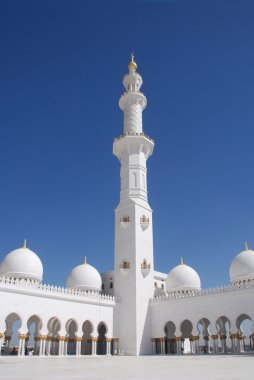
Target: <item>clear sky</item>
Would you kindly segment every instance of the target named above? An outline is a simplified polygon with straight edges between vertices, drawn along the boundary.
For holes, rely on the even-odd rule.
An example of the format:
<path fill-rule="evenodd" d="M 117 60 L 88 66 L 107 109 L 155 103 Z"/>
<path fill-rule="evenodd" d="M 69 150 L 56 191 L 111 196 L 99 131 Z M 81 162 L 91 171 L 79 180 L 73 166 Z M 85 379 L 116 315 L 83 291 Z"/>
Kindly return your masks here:
<path fill-rule="evenodd" d="M 148 98 L 148 106 L 144 113 L 144 131 L 156 140 L 154 154 L 148 161 L 148 184 L 150 204 L 154 211 L 154 244 L 155 268 L 166 273 L 180 261 L 180 257 L 199 272 L 203 287 L 215 286 L 227 283 L 230 263 L 234 256 L 243 249 L 245 240 L 254 248 L 254 180 L 253 175 L 254 151 L 254 2 L 246 0 L 106 1 L 0 0 L 0 7 L 0 199 L 0 260 L 8 252 L 23 245 L 23 240 L 27 237 L 28 247 L 39 255 L 44 265 L 44 281 L 63 286 L 69 271 L 87 256 L 89 262 L 102 272 L 113 269 L 114 243 L 114 210 L 119 200 L 119 163 L 112 153 L 113 138 L 121 134 L 123 127 L 123 116 L 118 106 L 118 99 L 124 90 L 122 82 L 130 57 L 130 52 L 134 51 L 139 71 L 143 77 L 144 83 L 142 90 Z"/>

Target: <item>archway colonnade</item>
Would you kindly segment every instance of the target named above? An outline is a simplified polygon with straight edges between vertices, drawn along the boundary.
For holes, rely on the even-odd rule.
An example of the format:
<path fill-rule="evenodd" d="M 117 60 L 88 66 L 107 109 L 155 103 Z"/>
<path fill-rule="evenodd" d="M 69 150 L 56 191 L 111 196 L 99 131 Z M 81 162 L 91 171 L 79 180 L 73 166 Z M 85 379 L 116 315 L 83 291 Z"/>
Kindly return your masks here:
<path fill-rule="evenodd" d="M 85 320 L 80 327 L 75 319 L 70 319 L 65 323 L 61 323 L 60 319 L 56 317 L 51 317 L 44 327 L 41 318 L 37 315 L 33 315 L 24 322 L 18 314 L 14 312 L 8 315 L 5 320 L 6 331 L 0 331 L 0 355 L 16 355 L 20 356 L 27 355 L 50 356 L 56 356 L 74 355 L 78 356 L 91 355 L 111 355 L 114 351 L 118 351 L 118 339 L 114 339 L 108 336 L 108 331 L 107 324 L 103 321 L 99 322 L 96 327 L 90 320 Z"/>
<path fill-rule="evenodd" d="M 187 319 L 178 324 L 168 320 L 164 327 L 164 336 L 156 338 L 152 338 L 153 354 L 162 355 L 179 354 L 224 354 L 228 353 L 232 354 L 236 354 L 254 351 L 254 328 L 252 319 L 246 314 L 241 314 L 234 321 L 225 316 L 219 316 L 214 324 L 207 318 L 200 318 L 196 324 Z"/>

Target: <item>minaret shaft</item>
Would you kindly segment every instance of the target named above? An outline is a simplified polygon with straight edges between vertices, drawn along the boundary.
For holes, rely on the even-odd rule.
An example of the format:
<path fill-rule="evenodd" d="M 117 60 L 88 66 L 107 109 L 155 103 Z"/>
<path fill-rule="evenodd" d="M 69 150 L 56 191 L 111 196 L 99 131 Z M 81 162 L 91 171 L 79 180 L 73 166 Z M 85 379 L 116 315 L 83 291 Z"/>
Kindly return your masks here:
<path fill-rule="evenodd" d="M 115 269 L 114 273 L 115 293 L 120 301 L 116 309 L 118 323 L 114 328 L 114 335 L 119 338 L 119 347 L 130 355 L 151 354 L 152 348 L 149 333 L 149 317 L 148 308 L 149 300 L 153 293 L 153 248 L 152 211 L 148 203 L 147 188 L 147 174 L 146 161 L 153 152 L 154 142 L 143 133 L 142 122 L 142 112 L 147 105 L 146 97 L 139 91 L 142 84 L 142 78 L 137 72 L 133 56 L 129 68 L 130 72 L 124 78 L 124 85 L 127 91 L 120 98 L 119 105 L 124 113 L 124 135 L 114 140 L 113 152 L 119 160 L 121 165 L 120 175 L 121 181 L 120 203 L 115 211 Z"/>

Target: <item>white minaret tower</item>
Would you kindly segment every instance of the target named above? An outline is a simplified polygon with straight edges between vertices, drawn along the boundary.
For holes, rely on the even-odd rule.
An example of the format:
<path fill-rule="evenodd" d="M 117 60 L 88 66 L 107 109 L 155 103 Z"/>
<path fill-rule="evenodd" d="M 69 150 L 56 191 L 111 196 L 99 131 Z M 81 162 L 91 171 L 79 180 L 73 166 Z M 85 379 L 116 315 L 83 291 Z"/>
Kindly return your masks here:
<path fill-rule="evenodd" d="M 127 355 L 143 355 L 152 353 L 152 346 L 150 332 L 150 324 L 148 310 L 149 298 L 153 296 L 154 289 L 153 280 L 154 265 L 153 260 L 153 245 L 152 212 L 148 202 L 147 191 L 147 176 L 146 161 L 153 152 L 154 144 L 153 140 L 143 133 L 142 122 L 142 113 L 147 104 L 146 97 L 140 91 L 142 83 L 142 77 L 136 72 L 137 66 L 132 53 L 129 67 L 129 73 L 125 75 L 123 82 L 126 91 L 120 98 L 119 105 L 124 114 L 124 134 L 114 140 L 113 151 L 121 163 L 121 183 L 120 202 L 115 211 L 115 257 L 114 280 L 114 293 L 119 299 L 119 303 L 116 309 L 114 337 L 119 337 L 119 349 L 124 350 Z"/>

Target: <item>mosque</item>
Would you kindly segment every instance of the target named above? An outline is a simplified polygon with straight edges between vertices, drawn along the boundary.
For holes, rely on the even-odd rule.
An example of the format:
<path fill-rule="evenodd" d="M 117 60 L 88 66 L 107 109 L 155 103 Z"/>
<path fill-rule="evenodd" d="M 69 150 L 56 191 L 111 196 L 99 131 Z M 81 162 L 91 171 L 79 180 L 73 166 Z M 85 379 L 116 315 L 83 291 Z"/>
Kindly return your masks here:
<path fill-rule="evenodd" d="M 254 252 L 245 245 L 245 249 L 234 258 L 230 267 L 230 285 L 202 290 L 200 278 L 197 272 L 182 261 L 167 274 L 154 271 L 152 211 L 148 202 L 146 161 L 153 153 L 154 141 L 142 131 L 142 113 L 147 104 L 147 99 L 140 89 L 142 85 L 142 77 L 137 71 L 137 65 L 132 54 L 128 73 L 124 76 L 123 83 L 125 90 L 119 101 L 119 105 L 124 114 L 124 129 L 122 135 L 113 140 L 113 153 L 121 163 L 120 175 L 121 179 L 120 200 L 115 212 L 115 245 L 114 270 L 101 274 L 85 260 L 71 271 L 67 279 L 65 288 L 43 283 L 43 266 L 40 259 L 26 244 L 3 257 L 0 267 L 0 349 L 1 355 L 16 354 L 20 356 L 26 355 L 51 356 L 74 355 L 78 357 L 89 355 L 161 355 L 242 353 L 254 350 L 254 330 L 250 329 L 250 333 L 246 335 L 242 327 L 245 322 L 254 320 Z"/>

